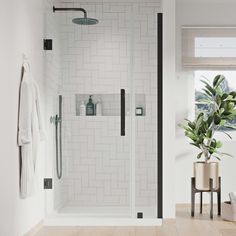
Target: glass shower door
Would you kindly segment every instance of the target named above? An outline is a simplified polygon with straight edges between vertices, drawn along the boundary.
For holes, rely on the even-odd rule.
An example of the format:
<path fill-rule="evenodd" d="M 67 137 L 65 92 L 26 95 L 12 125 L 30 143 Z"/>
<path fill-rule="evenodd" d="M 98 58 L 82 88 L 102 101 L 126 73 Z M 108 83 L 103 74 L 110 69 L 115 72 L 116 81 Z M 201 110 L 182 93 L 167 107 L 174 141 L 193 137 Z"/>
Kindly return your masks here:
<path fill-rule="evenodd" d="M 121 5 L 117 3 L 103 3 L 85 4 L 75 3 L 75 7 L 84 7 L 90 15 L 99 20 L 97 25 L 85 26 L 74 25 L 72 21 L 78 13 L 71 12 L 61 13 L 61 17 L 58 21 L 60 34 L 61 49 L 61 79 L 59 87 L 59 92 L 63 97 L 62 143 L 63 147 L 63 175 L 61 180 L 56 182 L 58 187 L 54 199 L 57 211 L 61 213 L 75 213 L 81 216 L 116 217 L 131 217 L 131 197 L 132 193 L 131 182 L 131 138 L 130 71 L 130 31 L 129 24 L 125 24 L 122 19 L 129 19 L 130 13 L 130 4 Z M 94 115 L 83 115 L 80 106 L 87 105 L 90 95 L 95 108 Z M 122 7 L 123 11 L 116 15 L 108 10 Z M 96 106 L 99 102 L 103 114 L 96 114 Z"/>

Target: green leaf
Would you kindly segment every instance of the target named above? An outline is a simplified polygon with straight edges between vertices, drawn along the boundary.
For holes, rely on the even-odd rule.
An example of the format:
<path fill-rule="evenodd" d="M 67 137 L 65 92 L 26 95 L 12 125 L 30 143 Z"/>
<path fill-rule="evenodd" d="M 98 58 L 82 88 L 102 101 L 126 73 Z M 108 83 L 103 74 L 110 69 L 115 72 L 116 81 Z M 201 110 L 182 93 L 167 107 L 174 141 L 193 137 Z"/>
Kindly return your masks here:
<path fill-rule="evenodd" d="M 207 136 L 206 134 L 207 138 L 212 138 L 212 130 L 210 128 L 207 132 Z"/>
<path fill-rule="evenodd" d="M 226 99 L 225 100 L 225 101 L 232 100 L 233 100 L 233 96 L 232 95 L 228 95 Z"/>
<path fill-rule="evenodd" d="M 224 156 L 235 157 L 231 155 L 231 154 L 223 152 L 216 151 L 214 152 L 222 156 L 226 155 Z"/>
<path fill-rule="evenodd" d="M 200 152 L 197 156 L 197 159 L 200 159 L 203 153 L 204 152 Z"/>
<path fill-rule="evenodd" d="M 197 117 L 197 121 L 198 120 L 205 115 L 204 114 L 203 112 L 200 112 Z"/>
<path fill-rule="evenodd" d="M 194 141 L 197 141 L 198 139 L 196 135 L 190 132 L 186 131 L 185 134 L 185 135 Z"/>
<path fill-rule="evenodd" d="M 214 103 L 211 99 L 207 98 L 209 99 L 204 98 L 206 99 L 200 99 L 198 100 L 198 104 L 214 104 Z"/>
<path fill-rule="evenodd" d="M 236 92 L 234 91 L 230 92 L 229 94 L 235 98 L 236 96 Z"/>
<path fill-rule="evenodd" d="M 224 93 L 222 96 L 222 100 L 226 99 L 228 96 L 228 94 Z"/>
<path fill-rule="evenodd" d="M 213 121 L 213 116 L 209 116 L 207 120 L 208 126 L 210 126 Z"/>
<path fill-rule="evenodd" d="M 205 93 L 207 95 L 208 95 L 211 99 L 212 95 L 208 90 L 204 89 L 202 89 Z"/>
<path fill-rule="evenodd" d="M 224 125 L 225 128 L 230 128 L 228 129 L 236 130 L 236 126 L 230 125 L 226 124 L 228 125 Z"/>
<path fill-rule="evenodd" d="M 234 109 L 230 111 L 233 115 L 236 115 L 236 109 Z"/>
<path fill-rule="evenodd" d="M 225 110 L 222 114 L 222 115 L 227 116 L 231 114 L 231 112 Z"/>
<path fill-rule="evenodd" d="M 214 157 L 220 161 L 221 161 L 220 157 L 218 157 L 215 155 L 212 156 Z"/>
<path fill-rule="evenodd" d="M 221 121 L 221 117 L 216 113 L 214 113 L 214 124 L 218 125 L 218 123 L 219 125 Z"/>
<path fill-rule="evenodd" d="M 221 120 L 220 124 L 218 125 L 223 126 L 226 124 L 226 120 Z"/>
<path fill-rule="evenodd" d="M 221 96 L 217 94 L 216 97 L 216 101 L 217 105 L 220 105 L 221 103 Z"/>
<path fill-rule="evenodd" d="M 224 79 L 225 81 L 225 77 L 222 75 L 219 75 L 215 76 L 215 77 L 213 81 L 213 85 L 215 89 L 216 88 L 223 82 Z"/>
<path fill-rule="evenodd" d="M 201 125 L 202 125 L 203 119 L 204 114 L 202 113 L 200 113 L 197 118 L 196 123 L 196 125 L 195 128 L 197 134 Z"/>
<path fill-rule="evenodd" d="M 222 146 L 222 142 L 218 141 L 216 143 L 216 148 L 221 148 Z"/>
<path fill-rule="evenodd" d="M 196 127 L 195 122 L 190 122 L 189 120 L 188 125 L 189 127 L 193 129 L 195 129 L 195 125 Z"/>
<path fill-rule="evenodd" d="M 209 90 L 211 94 L 215 96 L 216 94 L 216 90 L 210 86 L 206 85 L 205 87 Z"/>
<path fill-rule="evenodd" d="M 222 152 L 222 155 L 225 155 L 230 157 L 234 157 L 234 156 L 228 153 Z"/>
<path fill-rule="evenodd" d="M 221 75 L 217 75 L 217 77 L 216 75 L 213 81 L 213 86 L 216 86 L 217 83 L 221 77 Z"/>
<path fill-rule="evenodd" d="M 229 108 L 230 110 L 234 108 L 234 103 L 233 102 L 229 102 L 228 106 L 228 110 Z"/>
<path fill-rule="evenodd" d="M 220 108 L 219 111 L 220 116 L 225 110 L 224 108 Z"/>
<path fill-rule="evenodd" d="M 216 94 L 216 90 L 209 85 L 206 81 L 202 80 L 200 81 L 203 82 L 205 85 L 205 87 L 210 93 L 211 94 L 215 96 Z"/>
<path fill-rule="evenodd" d="M 190 145 L 192 145 L 198 148 L 200 148 L 199 144 L 194 143 L 190 143 Z"/>

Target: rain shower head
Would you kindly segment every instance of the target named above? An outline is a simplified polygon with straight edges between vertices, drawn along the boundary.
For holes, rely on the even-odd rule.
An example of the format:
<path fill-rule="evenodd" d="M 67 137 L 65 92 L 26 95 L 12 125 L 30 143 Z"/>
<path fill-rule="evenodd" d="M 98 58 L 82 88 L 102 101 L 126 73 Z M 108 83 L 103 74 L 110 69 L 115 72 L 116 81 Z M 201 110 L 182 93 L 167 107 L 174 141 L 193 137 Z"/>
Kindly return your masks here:
<path fill-rule="evenodd" d="M 72 21 L 73 23 L 81 25 L 93 25 L 98 23 L 98 20 L 96 19 L 91 18 L 87 18 L 83 17 L 85 18 L 74 18 Z"/>
<path fill-rule="evenodd" d="M 84 13 L 84 17 L 82 18 L 74 18 L 72 21 L 73 23 L 81 25 L 93 25 L 98 23 L 99 21 L 97 19 L 89 18 L 87 17 L 87 13 L 85 9 L 81 8 L 56 8 L 54 5 L 53 7 L 53 12 L 60 11 L 82 11 Z"/>

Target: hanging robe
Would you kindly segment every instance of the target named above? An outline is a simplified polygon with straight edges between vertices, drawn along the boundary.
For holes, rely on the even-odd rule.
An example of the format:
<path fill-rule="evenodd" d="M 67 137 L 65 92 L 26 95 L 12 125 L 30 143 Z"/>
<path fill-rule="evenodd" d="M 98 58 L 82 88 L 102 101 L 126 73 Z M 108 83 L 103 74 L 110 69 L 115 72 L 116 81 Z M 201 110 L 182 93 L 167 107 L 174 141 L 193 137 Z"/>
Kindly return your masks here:
<path fill-rule="evenodd" d="M 21 164 L 20 187 L 20 194 L 23 199 L 32 195 L 34 190 L 35 170 L 38 152 L 39 142 L 44 139 L 44 135 L 41 110 L 39 91 L 38 87 L 36 83 L 31 77 L 30 69 L 28 63 L 23 63 L 23 77 L 21 82 L 20 91 L 19 113 L 18 134 L 18 144 L 20 147 Z"/>

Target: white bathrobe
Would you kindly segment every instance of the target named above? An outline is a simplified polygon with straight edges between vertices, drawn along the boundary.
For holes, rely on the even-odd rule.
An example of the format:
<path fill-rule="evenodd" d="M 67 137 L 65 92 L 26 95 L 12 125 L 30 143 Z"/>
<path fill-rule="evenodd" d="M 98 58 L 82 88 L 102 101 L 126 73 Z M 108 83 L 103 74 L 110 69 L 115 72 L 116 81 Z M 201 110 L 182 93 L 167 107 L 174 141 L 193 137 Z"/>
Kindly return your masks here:
<path fill-rule="evenodd" d="M 40 105 L 39 91 L 36 82 L 32 79 L 28 62 L 23 64 L 23 76 L 20 88 L 20 102 L 19 113 L 18 136 L 18 145 L 20 146 L 21 154 L 21 160 L 20 193 L 22 198 L 27 198 L 25 197 L 31 196 L 34 190 L 34 183 L 35 169 L 38 151 L 39 141 L 44 139 L 44 135 L 42 121 Z"/>

